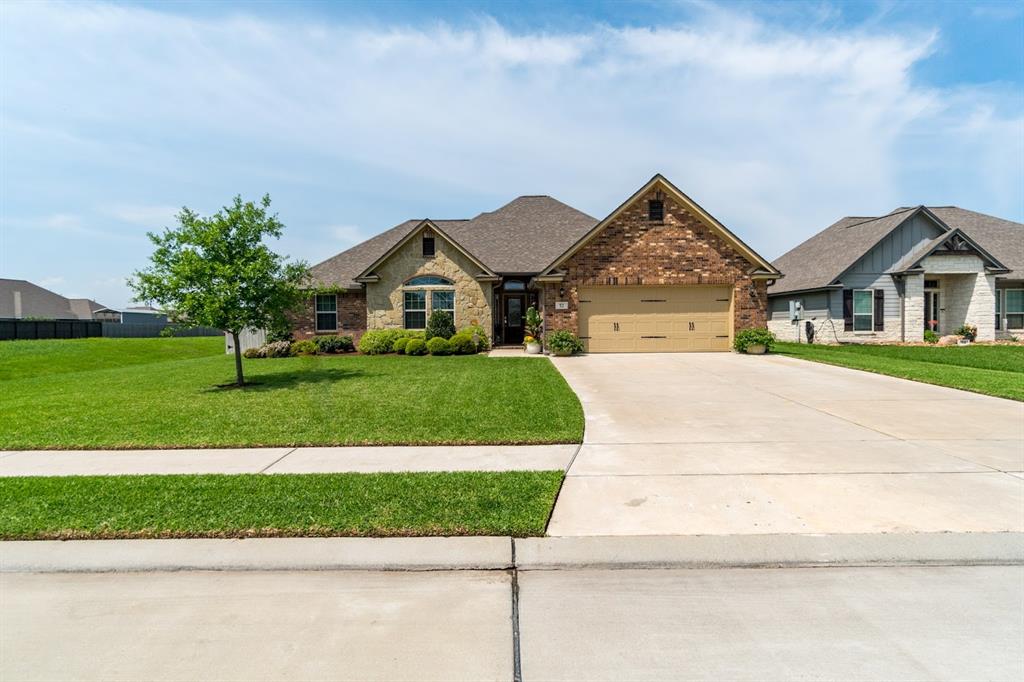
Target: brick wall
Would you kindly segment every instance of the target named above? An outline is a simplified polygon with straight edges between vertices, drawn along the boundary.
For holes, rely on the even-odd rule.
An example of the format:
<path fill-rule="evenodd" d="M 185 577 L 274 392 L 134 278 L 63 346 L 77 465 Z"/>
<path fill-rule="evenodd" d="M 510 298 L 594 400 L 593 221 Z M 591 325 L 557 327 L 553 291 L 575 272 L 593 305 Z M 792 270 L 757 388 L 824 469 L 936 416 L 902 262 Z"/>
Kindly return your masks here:
<path fill-rule="evenodd" d="M 356 343 L 366 329 L 367 319 L 367 311 L 365 293 L 361 292 L 337 293 L 338 331 L 334 333 L 354 336 Z M 315 327 L 315 298 L 309 297 L 302 310 L 290 316 L 294 338 L 298 340 L 307 339 L 317 334 Z M 318 332 L 322 334 L 329 334 L 333 332 Z"/>
<path fill-rule="evenodd" d="M 734 287 L 734 330 L 766 326 L 767 294 L 765 280 L 753 280 L 745 273 L 754 267 L 749 261 L 684 207 L 664 197 L 664 223 L 654 224 L 647 220 L 648 201 L 654 197 L 653 189 L 650 194 L 639 198 L 564 264 L 567 275 L 563 283 L 545 283 L 543 291 L 545 325 L 547 330 L 568 329 L 578 334 L 578 288 L 584 286 L 673 285 L 725 284 Z M 569 302 L 568 310 L 554 310 L 557 300 Z"/>

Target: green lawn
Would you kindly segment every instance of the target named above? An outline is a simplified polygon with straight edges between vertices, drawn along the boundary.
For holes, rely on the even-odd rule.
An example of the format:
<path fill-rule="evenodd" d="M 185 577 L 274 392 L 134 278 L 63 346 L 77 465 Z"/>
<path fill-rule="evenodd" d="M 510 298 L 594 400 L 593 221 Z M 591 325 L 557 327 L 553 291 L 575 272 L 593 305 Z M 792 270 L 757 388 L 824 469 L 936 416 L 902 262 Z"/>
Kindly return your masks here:
<path fill-rule="evenodd" d="M 0 478 L 0 540 L 39 539 L 218 537 L 483 535 L 542 536 L 563 477 L 561 471 L 516 472 L 465 472 L 356 474 L 36 477 Z"/>
<path fill-rule="evenodd" d="M 242 390 L 215 388 L 233 380 L 233 358 L 223 354 L 223 340 L 203 338 L 164 339 L 96 339 L 0 343 L 0 449 L 186 447 L 304 445 L 530 443 L 580 442 L 583 431 L 583 413 L 578 399 L 550 362 L 528 358 L 365 356 L 350 355 L 244 360 L 246 377 L 257 383 Z"/>
<path fill-rule="evenodd" d="M 1024 347 L 1001 345 L 974 345 L 963 347 L 861 345 L 855 344 L 837 346 L 777 343 L 776 352 L 793 357 L 863 370 L 1000 397 L 1024 401 Z"/>

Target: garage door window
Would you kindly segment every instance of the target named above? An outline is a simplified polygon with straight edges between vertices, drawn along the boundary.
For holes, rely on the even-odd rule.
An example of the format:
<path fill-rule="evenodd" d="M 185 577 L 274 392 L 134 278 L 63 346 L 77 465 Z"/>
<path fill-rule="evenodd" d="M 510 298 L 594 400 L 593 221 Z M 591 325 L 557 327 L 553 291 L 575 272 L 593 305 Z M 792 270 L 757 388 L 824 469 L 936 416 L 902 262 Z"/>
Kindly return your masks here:
<path fill-rule="evenodd" d="M 873 307 L 874 291 L 870 289 L 865 290 L 855 290 L 853 293 L 853 313 L 854 331 L 872 331 L 874 327 Z"/>

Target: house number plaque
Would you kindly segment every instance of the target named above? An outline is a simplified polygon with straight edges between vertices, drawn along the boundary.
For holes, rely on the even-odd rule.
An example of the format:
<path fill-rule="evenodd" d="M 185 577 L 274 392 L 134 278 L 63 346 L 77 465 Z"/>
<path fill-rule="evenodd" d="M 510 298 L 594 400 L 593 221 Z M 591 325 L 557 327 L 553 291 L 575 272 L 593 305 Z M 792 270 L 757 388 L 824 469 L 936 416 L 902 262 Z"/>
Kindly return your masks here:
<path fill-rule="evenodd" d="M 555 301 L 555 310 L 567 310 L 569 307 L 568 301 Z"/>

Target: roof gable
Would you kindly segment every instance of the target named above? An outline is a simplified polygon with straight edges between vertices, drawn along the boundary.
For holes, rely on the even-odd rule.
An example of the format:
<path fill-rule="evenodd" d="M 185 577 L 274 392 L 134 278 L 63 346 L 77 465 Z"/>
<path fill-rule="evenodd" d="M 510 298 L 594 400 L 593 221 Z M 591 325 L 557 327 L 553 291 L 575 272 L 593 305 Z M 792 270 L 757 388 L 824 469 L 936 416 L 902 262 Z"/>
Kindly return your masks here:
<path fill-rule="evenodd" d="M 481 274 L 486 277 L 498 277 L 495 273 L 442 229 L 434 222 L 428 219 L 424 219 L 395 244 L 381 255 L 354 278 L 356 282 L 367 281 L 373 281 L 373 271 L 390 258 L 404 246 L 428 229 L 446 241 L 481 270 Z"/>
<path fill-rule="evenodd" d="M 780 277 L 782 273 L 754 251 L 716 219 L 659 173 L 654 176 L 614 210 L 550 263 L 541 274 L 541 277 L 551 276 L 562 263 L 573 255 L 640 198 L 656 188 L 661 189 L 670 194 L 711 230 L 716 233 L 739 252 L 753 265 L 768 275 Z"/>

